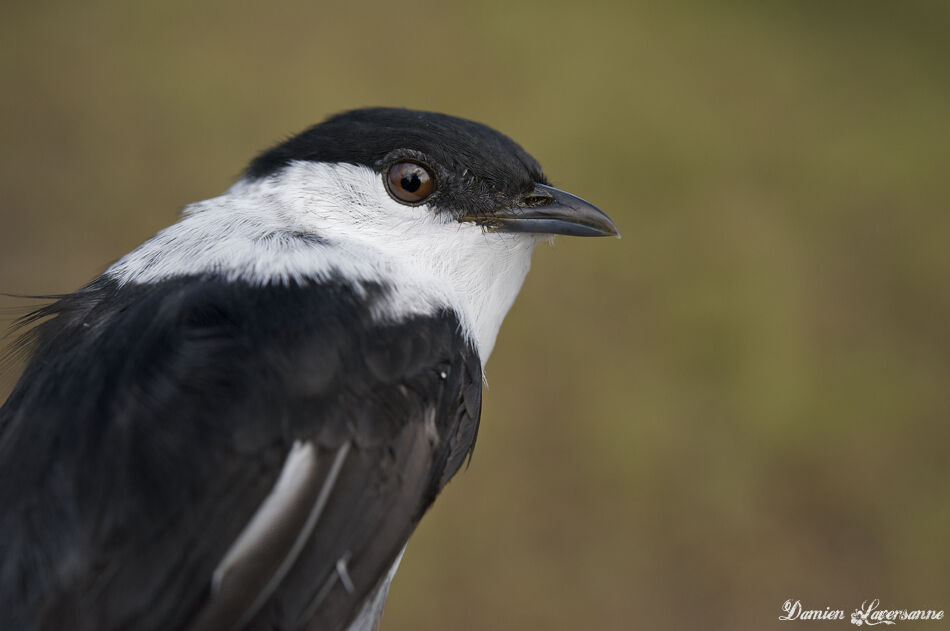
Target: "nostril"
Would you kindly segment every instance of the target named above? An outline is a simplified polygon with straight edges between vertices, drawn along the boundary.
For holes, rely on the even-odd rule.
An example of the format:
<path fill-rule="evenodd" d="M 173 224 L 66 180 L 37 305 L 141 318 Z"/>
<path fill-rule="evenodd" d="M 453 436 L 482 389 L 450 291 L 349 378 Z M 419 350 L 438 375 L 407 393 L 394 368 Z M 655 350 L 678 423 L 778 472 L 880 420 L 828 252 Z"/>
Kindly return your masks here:
<path fill-rule="evenodd" d="M 549 205 L 554 202 L 554 197 L 546 194 L 532 193 L 522 198 L 521 202 L 521 206 L 528 207 L 540 207 Z"/>

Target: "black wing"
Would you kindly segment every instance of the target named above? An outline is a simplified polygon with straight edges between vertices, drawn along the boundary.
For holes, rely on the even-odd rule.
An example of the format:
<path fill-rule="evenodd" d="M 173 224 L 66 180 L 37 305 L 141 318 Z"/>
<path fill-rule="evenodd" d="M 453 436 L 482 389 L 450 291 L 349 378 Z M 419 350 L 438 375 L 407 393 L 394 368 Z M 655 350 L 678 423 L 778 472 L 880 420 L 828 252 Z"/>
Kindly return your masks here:
<path fill-rule="evenodd" d="M 418 520 L 473 448 L 480 409 L 481 367 L 474 349 L 460 336 L 458 319 L 451 311 L 384 325 L 371 316 L 385 288 L 342 283 L 259 287 L 212 278 L 189 278 L 123 288 L 103 279 L 39 312 L 52 318 L 36 328 L 35 353 L 0 416 L 0 628 L 94 630 L 231 629 L 238 620 L 247 629 L 294 629 L 308 623 L 318 629 L 344 629 L 392 564 Z M 269 540 L 236 545 L 271 494 L 292 452 L 306 475 L 295 477 L 294 498 Z"/>

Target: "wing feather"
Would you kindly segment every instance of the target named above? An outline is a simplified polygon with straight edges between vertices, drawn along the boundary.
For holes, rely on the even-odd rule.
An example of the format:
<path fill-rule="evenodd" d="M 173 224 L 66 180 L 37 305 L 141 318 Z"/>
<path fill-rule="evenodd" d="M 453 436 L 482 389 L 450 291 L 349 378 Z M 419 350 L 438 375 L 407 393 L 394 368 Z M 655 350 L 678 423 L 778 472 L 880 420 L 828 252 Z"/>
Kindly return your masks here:
<path fill-rule="evenodd" d="M 323 479 L 319 478 L 314 444 L 298 442 L 292 447 L 275 486 L 226 553 L 211 577 L 211 594 L 208 602 L 191 626 L 191 631 L 242 628 L 264 604 L 287 574 L 314 530 L 351 444 L 345 443 L 337 450 L 329 474 Z"/>

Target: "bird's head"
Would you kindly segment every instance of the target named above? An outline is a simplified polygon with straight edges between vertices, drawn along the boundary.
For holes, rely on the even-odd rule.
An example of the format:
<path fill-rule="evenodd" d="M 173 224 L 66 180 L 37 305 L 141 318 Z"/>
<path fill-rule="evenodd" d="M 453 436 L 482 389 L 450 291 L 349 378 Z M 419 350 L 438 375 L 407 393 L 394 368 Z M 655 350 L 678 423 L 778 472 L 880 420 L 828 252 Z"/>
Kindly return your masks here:
<path fill-rule="evenodd" d="M 422 226 L 427 223 L 452 227 L 465 226 L 479 228 L 479 232 L 515 233 L 539 235 L 607 236 L 620 234 L 614 224 L 605 214 L 587 202 L 550 186 L 538 162 L 510 138 L 484 125 L 448 115 L 393 108 L 370 108 L 345 112 L 307 130 L 257 157 L 245 171 L 245 179 L 253 182 L 268 178 L 285 178 L 289 167 L 309 164 L 322 173 L 303 174 L 305 179 L 329 181 L 337 186 L 345 208 L 363 210 L 363 217 L 347 212 L 347 219 L 365 219 L 377 214 L 395 220 L 384 223 Z"/>

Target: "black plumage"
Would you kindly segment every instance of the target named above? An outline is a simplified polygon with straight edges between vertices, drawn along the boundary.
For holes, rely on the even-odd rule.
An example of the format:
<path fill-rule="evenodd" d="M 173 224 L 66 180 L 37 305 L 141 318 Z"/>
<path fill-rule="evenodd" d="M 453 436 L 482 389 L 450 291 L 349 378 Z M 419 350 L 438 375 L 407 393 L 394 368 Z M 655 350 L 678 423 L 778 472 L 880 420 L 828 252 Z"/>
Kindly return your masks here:
<path fill-rule="evenodd" d="M 271 488 L 294 441 L 312 441 L 318 448 L 322 476 L 341 444 L 351 445 L 320 523 L 320 536 L 309 543 L 288 577 L 255 616 L 248 629 L 297 628 L 304 614 L 313 614 L 313 628 L 336 629 L 345 627 L 398 554 L 419 518 L 474 446 L 480 403 L 481 366 L 474 350 L 460 335 L 458 318 L 452 311 L 380 325 L 369 313 L 385 288 L 341 282 L 258 286 L 206 276 L 119 288 L 111 281 L 99 281 L 44 310 L 51 318 L 35 329 L 35 353 L 0 416 L 0 623 L 2 629 L 181 629 L 209 603 L 209 575 Z M 353 591 L 334 577 L 335 563 L 345 556 Z M 330 589 L 318 603 L 312 600 L 328 580 Z"/>

